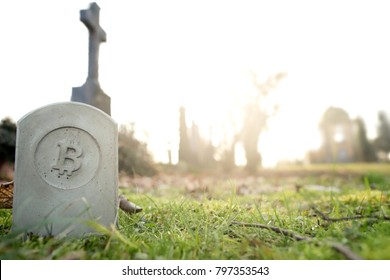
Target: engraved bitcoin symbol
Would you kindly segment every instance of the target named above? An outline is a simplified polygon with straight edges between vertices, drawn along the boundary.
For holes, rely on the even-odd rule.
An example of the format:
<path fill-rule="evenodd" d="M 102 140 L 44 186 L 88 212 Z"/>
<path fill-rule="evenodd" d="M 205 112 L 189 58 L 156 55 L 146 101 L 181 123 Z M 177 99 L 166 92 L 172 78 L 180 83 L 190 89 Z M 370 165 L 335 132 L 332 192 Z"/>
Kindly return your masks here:
<path fill-rule="evenodd" d="M 56 143 L 59 148 L 59 154 L 57 159 L 57 163 L 51 168 L 58 171 L 59 175 L 64 175 L 66 171 L 67 176 L 72 176 L 73 172 L 78 170 L 81 166 L 81 162 L 82 148 L 75 143 L 63 141 Z"/>
<path fill-rule="evenodd" d="M 43 136 L 39 142 L 35 151 L 34 162 L 36 169 L 42 180 L 53 187 L 66 190 L 79 188 L 87 184 L 96 177 L 99 166 L 101 155 L 100 148 L 95 138 L 86 131 L 76 127 L 72 127 L 68 126 L 55 129 Z"/>

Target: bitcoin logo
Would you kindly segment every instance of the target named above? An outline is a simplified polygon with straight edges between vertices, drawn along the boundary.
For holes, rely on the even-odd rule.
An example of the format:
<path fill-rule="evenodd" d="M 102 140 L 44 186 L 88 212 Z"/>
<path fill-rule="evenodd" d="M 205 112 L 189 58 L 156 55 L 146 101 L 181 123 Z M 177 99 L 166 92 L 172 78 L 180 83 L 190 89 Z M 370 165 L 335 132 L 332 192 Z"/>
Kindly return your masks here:
<path fill-rule="evenodd" d="M 95 138 L 85 130 L 74 127 L 61 127 L 50 132 L 43 136 L 37 145 L 34 157 L 34 162 L 37 172 L 43 180 L 51 186 L 62 189 L 73 189 L 81 187 L 85 185 L 95 178 L 98 171 L 101 158 L 101 153 L 100 148 Z"/>
<path fill-rule="evenodd" d="M 57 170 L 58 170 L 59 175 L 64 175 L 66 171 L 68 176 L 72 176 L 72 173 L 80 168 L 81 164 L 81 160 L 80 157 L 82 154 L 82 149 L 81 147 L 77 145 L 72 143 L 68 143 L 64 140 L 59 142 L 58 141 L 57 145 L 59 148 L 59 154 L 58 156 L 56 165 L 52 166 L 52 169 Z"/>

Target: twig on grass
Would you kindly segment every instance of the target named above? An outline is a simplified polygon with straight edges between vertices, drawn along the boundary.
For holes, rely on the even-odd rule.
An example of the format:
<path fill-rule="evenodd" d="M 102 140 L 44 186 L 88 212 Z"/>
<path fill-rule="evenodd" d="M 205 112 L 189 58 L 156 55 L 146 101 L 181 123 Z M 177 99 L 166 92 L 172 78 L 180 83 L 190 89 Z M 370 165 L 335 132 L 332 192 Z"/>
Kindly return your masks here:
<path fill-rule="evenodd" d="M 324 220 L 327 221 L 331 222 L 344 221 L 360 219 L 366 218 L 368 218 L 362 215 L 351 216 L 338 218 L 332 218 L 328 216 L 324 213 L 317 209 L 316 207 L 312 206 L 311 205 L 311 209 Z"/>
<path fill-rule="evenodd" d="M 345 221 L 363 219 L 375 219 L 390 220 L 390 217 L 386 216 L 370 216 L 360 215 L 344 217 L 336 218 L 332 218 L 328 216 L 324 213 L 319 210 L 314 206 L 311 206 L 311 209 L 324 220 L 330 222 L 334 222 Z"/>
<path fill-rule="evenodd" d="M 252 223 L 238 222 L 236 221 L 231 224 L 244 227 L 249 227 L 260 228 L 270 230 L 275 232 L 292 238 L 298 241 L 304 241 L 313 242 L 319 244 L 322 242 L 307 236 L 302 236 L 289 230 L 273 226 L 257 223 Z M 332 248 L 340 253 L 346 258 L 350 260 L 363 260 L 363 258 L 350 250 L 349 248 L 339 243 L 331 241 L 323 240 L 321 241 L 324 242 Z"/>
<path fill-rule="evenodd" d="M 244 227 L 251 227 L 267 229 L 275 232 L 292 238 L 298 241 L 311 241 L 311 238 L 309 237 L 299 235 L 289 230 L 280 228 L 278 227 L 255 223 L 234 222 L 233 222 L 232 224 Z"/>
<path fill-rule="evenodd" d="M 347 259 L 352 260 L 364 260 L 364 258 L 363 258 L 352 251 L 351 249 L 340 243 L 328 241 L 325 242 L 335 250 L 344 255 Z"/>

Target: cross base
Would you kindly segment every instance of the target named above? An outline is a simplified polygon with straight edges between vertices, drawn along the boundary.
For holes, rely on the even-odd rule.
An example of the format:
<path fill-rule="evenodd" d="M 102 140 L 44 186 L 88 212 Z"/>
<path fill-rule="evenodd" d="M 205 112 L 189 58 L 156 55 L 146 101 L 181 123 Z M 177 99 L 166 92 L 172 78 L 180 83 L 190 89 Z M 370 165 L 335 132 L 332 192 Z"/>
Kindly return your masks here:
<path fill-rule="evenodd" d="M 109 115 L 111 115 L 110 104 L 111 106 L 111 98 L 106 94 L 104 92 L 100 87 L 99 83 L 95 80 L 87 79 L 85 83 L 80 87 L 72 87 L 72 94 L 71 101 L 85 103 L 93 106 L 103 111 Z"/>

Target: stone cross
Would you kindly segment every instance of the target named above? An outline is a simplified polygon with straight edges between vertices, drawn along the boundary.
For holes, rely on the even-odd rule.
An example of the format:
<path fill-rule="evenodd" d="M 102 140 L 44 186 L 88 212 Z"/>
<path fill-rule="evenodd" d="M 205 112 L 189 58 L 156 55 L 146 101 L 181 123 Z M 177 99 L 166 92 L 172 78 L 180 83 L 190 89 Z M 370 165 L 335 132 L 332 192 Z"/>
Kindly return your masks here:
<path fill-rule="evenodd" d="M 98 64 L 99 44 L 102 42 L 106 42 L 106 34 L 104 30 L 100 27 L 99 23 L 99 19 L 100 7 L 95 3 L 91 3 L 89 10 L 80 10 L 80 20 L 85 24 L 89 31 L 89 60 L 88 79 L 98 79 Z"/>
<path fill-rule="evenodd" d="M 91 3 L 89 9 L 80 11 L 80 20 L 87 26 L 89 33 L 89 53 L 88 76 L 83 86 L 73 88 L 71 100 L 73 101 L 85 103 L 89 104 L 98 108 L 110 115 L 111 111 L 110 106 L 110 97 L 104 93 L 99 84 L 98 77 L 98 66 L 99 46 L 101 42 L 106 42 L 106 34 L 99 24 L 99 19 L 100 7 L 95 3 Z"/>

